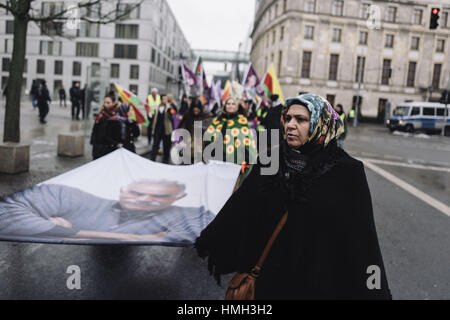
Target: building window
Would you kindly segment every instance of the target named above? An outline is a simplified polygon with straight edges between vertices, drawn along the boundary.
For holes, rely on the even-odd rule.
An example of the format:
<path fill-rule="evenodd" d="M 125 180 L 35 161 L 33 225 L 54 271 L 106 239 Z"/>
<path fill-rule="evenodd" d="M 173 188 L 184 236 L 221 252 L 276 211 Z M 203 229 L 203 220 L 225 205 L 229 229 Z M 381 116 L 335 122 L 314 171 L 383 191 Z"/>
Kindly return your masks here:
<path fill-rule="evenodd" d="M 98 24 L 82 21 L 80 25 L 80 27 L 77 31 L 77 36 L 80 37 L 95 37 L 95 38 L 99 37 L 100 33 L 100 25 Z"/>
<path fill-rule="evenodd" d="M 133 59 L 137 59 L 137 45 L 126 45 L 116 44 L 114 47 L 114 58 Z"/>
<path fill-rule="evenodd" d="M 386 36 L 385 47 L 388 48 L 393 48 L 394 44 L 394 35 L 390 34 L 387 34 Z"/>
<path fill-rule="evenodd" d="M 371 4 L 367 3 L 362 3 L 361 6 L 360 17 L 363 19 L 368 19 L 370 15 L 370 8 Z"/>
<path fill-rule="evenodd" d="M 280 40 L 281 42 L 284 38 L 284 27 L 283 25 L 280 29 Z"/>
<path fill-rule="evenodd" d="M 312 56 L 312 52 L 308 51 L 304 51 L 303 54 L 302 62 L 302 66 L 301 77 L 304 78 L 310 78 L 311 60 Z"/>
<path fill-rule="evenodd" d="M 306 0 L 305 5 L 305 11 L 309 13 L 315 13 L 316 4 L 316 0 Z"/>
<path fill-rule="evenodd" d="M 128 39 L 138 39 L 139 37 L 139 25 L 135 24 L 116 24 L 115 31 L 115 38 Z"/>
<path fill-rule="evenodd" d="M 368 39 L 368 32 L 362 31 L 359 34 L 359 44 L 362 45 L 367 45 Z"/>
<path fill-rule="evenodd" d="M 151 62 L 154 63 L 155 63 L 156 55 L 156 50 L 153 48 L 152 47 L 151 54 Z"/>
<path fill-rule="evenodd" d="M 86 8 L 82 8 L 81 13 L 81 14 L 91 18 L 99 18 L 101 15 L 101 3 L 97 3 Z"/>
<path fill-rule="evenodd" d="M 305 26 L 304 35 L 304 39 L 311 39 L 311 41 L 314 37 L 314 26 Z"/>
<path fill-rule="evenodd" d="M 287 9 L 287 0 L 283 0 L 283 13 L 286 13 Z"/>
<path fill-rule="evenodd" d="M 387 8 L 386 17 L 386 21 L 395 23 L 396 22 L 396 18 L 397 8 L 392 6 L 390 6 Z"/>
<path fill-rule="evenodd" d="M 120 76 L 120 65 L 118 64 L 111 64 L 110 75 L 111 78 L 119 78 Z"/>
<path fill-rule="evenodd" d="M 411 40 L 411 50 L 419 50 L 420 41 L 420 37 L 417 37 L 413 36 Z"/>
<path fill-rule="evenodd" d="M 39 74 L 44 74 L 45 72 L 45 60 L 37 60 L 37 71 L 35 71 Z"/>
<path fill-rule="evenodd" d="M 131 84 L 130 86 L 129 84 L 129 90 L 135 94 L 137 95 L 138 93 L 138 85 Z"/>
<path fill-rule="evenodd" d="M 358 56 L 357 59 L 356 71 L 355 78 L 355 82 L 358 82 L 359 84 L 360 78 L 360 72 L 361 74 L 361 83 L 365 82 L 364 81 L 365 60 L 365 57 Z"/>
<path fill-rule="evenodd" d="M 101 64 L 97 62 L 93 62 L 91 65 L 91 76 L 94 77 L 99 77 L 100 75 Z"/>
<path fill-rule="evenodd" d="M 41 7 L 41 15 L 45 17 L 46 16 L 51 16 L 56 15 L 62 12 L 64 7 L 64 5 L 63 1 L 60 1 L 56 2 L 42 2 Z"/>
<path fill-rule="evenodd" d="M 272 44 L 275 44 L 276 42 L 276 30 L 274 29 L 272 33 Z"/>
<path fill-rule="evenodd" d="M 329 80 L 336 81 L 337 79 L 338 65 L 339 59 L 339 55 L 337 54 L 331 54 L 330 58 L 329 75 Z"/>
<path fill-rule="evenodd" d="M 8 58 L 2 58 L 2 71 L 5 72 L 9 72 L 10 68 L 10 59 Z"/>
<path fill-rule="evenodd" d="M 7 53 L 12 53 L 13 45 L 13 39 L 5 39 L 4 42 L 4 52 Z"/>
<path fill-rule="evenodd" d="M 416 64 L 417 66 L 416 62 L 409 62 L 408 72 L 407 81 L 407 87 L 414 87 L 415 82 Z"/>
<path fill-rule="evenodd" d="M 14 34 L 14 21 L 12 20 L 7 20 L 6 23 L 6 34 Z"/>
<path fill-rule="evenodd" d="M 59 60 L 56 60 L 54 64 L 54 74 L 57 75 L 62 75 L 63 73 L 63 61 Z"/>
<path fill-rule="evenodd" d="M 444 11 L 443 13 L 442 11 L 442 18 L 441 16 L 442 22 L 440 24 L 442 28 L 448 28 L 450 27 L 449 22 L 449 13 L 448 11 Z"/>
<path fill-rule="evenodd" d="M 76 45 L 76 56 L 89 57 L 98 57 L 98 52 L 99 44 L 97 43 L 77 42 Z"/>
<path fill-rule="evenodd" d="M 81 76 L 81 62 L 75 61 L 73 62 L 72 75 L 75 76 Z"/>
<path fill-rule="evenodd" d="M 436 52 L 444 52 L 445 48 L 445 40 L 443 39 L 438 39 L 437 42 Z"/>
<path fill-rule="evenodd" d="M 432 85 L 433 89 L 439 89 L 440 85 L 440 78 L 441 74 L 442 64 L 434 64 L 433 75 L 432 81 Z"/>
<path fill-rule="evenodd" d="M 341 42 L 341 32 L 342 30 L 338 28 L 334 28 L 333 30 L 332 37 L 332 42 Z"/>
<path fill-rule="evenodd" d="M 328 94 L 326 95 L 326 99 L 330 104 L 334 109 L 335 103 L 335 97 L 337 96 L 329 94 Z"/>
<path fill-rule="evenodd" d="M 140 5 L 133 4 L 129 3 L 119 3 L 117 6 L 116 16 L 121 18 L 122 19 L 139 19 L 140 15 Z M 134 9 L 130 9 L 134 7 Z"/>
<path fill-rule="evenodd" d="M 415 9 L 414 11 L 413 20 L 413 24 L 417 25 L 421 25 L 422 24 L 423 10 L 421 9 Z"/>
<path fill-rule="evenodd" d="M 62 86 L 63 85 L 62 80 L 54 80 L 53 87 L 54 93 L 58 93 L 59 90 Z"/>
<path fill-rule="evenodd" d="M 42 35 L 53 36 L 62 35 L 63 33 L 64 24 L 61 22 L 50 21 L 46 22 L 41 22 L 40 26 L 41 34 Z"/>
<path fill-rule="evenodd" d="M 384 59 L 383 62 L 382 75 L 382 79 L 381 83 L 384 85 L 388 85 L 389 83 L 390 74 L 391 66 L 391 60 L 389 59 Z"/>
<path fill-rule="evenodd" d="M 39 51 L 40 55 L 53 55 L 53 41 L 42 41 L 41 39 L 40 44 L 40 49 Z"/>
<path fill-rule="evenodd" d="M 277 70 L 278 72 L 278 76 L 279 78 L 281 74 L 282 62 L 283 52 L 281 51 L 279 51 L 278 62 L 278 66 Z"/>
<path fill-rule="evenodd" d="M 332 15 L 335 16 L 343 16 L 344 1 L 342 0 L 335 0 L 333 4 L 332 11 Z"/>

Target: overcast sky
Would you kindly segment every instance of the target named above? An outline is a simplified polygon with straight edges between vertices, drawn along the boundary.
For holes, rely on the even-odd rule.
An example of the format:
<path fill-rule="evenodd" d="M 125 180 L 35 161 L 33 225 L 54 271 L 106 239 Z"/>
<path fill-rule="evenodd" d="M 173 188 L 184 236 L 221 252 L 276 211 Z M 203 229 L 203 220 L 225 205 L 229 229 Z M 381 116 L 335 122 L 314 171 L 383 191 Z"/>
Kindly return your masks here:
<path fill-rule="evenodd" d="M 204 49 L 227 50 L 235 51 L 238 50 L 239 43 L 243 41 L 249 31 L 253 19 L 255 7 L 255 0 L 167 0 L 185 36 L 193 49 Z"/>

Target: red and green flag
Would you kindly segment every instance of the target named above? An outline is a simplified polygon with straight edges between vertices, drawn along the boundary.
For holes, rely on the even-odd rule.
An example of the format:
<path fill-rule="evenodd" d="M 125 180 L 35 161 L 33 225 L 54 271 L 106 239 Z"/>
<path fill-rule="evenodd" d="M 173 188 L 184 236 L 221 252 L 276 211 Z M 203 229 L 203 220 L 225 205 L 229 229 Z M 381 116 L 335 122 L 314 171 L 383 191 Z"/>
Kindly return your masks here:
<path fill-rule="evenodd" d="M 272 64 L 262 81 L 262 86 L 266 94 L 269 98 L 274 94 L 278 95 L 280 100 L 284 105 L 285 101 L 284 96 L 283 94 L 277 77 L 275 72 L 274 65 Z"/>
<path fill-rule="evenodd" d="M 124 103 L 128 103 L 130 106 L 131 115 L 132 119 L 136 121 L 139 124 L 143 124 L 144 126 L 148 126 L 149 124 L 148 118 L 144 116 L 138 108 L 138 107 L 141 102 L 139 98 L 136 95 L 129 91 L 121 87 L 117 84 L 115 84 L 115 87 L 119 95 Z M 146 104 L 146 111 L 148 106 Z"/>

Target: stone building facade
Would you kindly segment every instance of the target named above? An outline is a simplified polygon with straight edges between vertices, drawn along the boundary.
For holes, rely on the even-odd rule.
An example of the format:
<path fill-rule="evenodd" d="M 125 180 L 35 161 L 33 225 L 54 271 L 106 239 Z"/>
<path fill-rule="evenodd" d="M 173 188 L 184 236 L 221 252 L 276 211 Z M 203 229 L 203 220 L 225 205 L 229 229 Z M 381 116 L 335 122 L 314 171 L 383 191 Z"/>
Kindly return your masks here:
<path fill-rule="evenodd" d="M 406 100 L 423 101 L 430 99 L 435 100 L 440 97 L 440 92 L 450 86 L 450 3 L 445 0 L 398 0 L 394 1 L 340 0 L 258 0 L 252 38 L 251 60 L 258 74 L 262 76 L 273 62 L 285 96 L 294 96 L 301 92 L 313 92 L 325 97 L 334 104 L 341 103 L 346 111 L 358 102 L 363 116 L 376 117 L 384 113 L 384 108 L 388 100 L 393 106 Z M 430 31 L 429 24 L 432 7 L 440 7 L 439 28 Z"/>

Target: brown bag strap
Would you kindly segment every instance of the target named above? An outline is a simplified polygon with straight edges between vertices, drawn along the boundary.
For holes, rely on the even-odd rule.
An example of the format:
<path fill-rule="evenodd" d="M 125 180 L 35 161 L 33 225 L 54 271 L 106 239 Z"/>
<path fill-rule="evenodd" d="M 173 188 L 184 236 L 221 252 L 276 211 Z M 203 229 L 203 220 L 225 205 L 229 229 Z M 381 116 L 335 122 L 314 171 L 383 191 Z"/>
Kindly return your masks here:
<path fill-rule="evenodd" d="M 252 275 L 253 274 L 257 276 L 259 273 L 265 260 L 267 257 L 272 246 L 278 235 L 284 226 L 287 220 L 288 212 L 286 211 L 278 224 L 266 245 L 263 252 L 256 265 L 252 271 Z"/>

